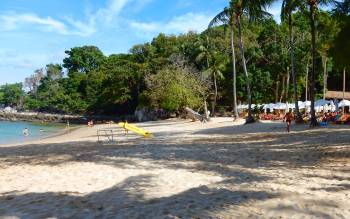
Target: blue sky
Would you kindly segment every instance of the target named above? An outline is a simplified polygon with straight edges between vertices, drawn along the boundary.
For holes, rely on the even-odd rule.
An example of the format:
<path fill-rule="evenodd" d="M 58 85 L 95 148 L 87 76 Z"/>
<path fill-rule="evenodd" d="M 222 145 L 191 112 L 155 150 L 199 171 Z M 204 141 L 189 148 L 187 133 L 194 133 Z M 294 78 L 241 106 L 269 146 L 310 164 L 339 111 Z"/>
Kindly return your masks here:
<path fill-rule="evenodd" d="M 76 46 L 89 45 L 96 45 L 107 55 L 114 53 L 126 53 L 134 44 L 143 43 L 149 41 L 160 32 L 168 34 L 178 34 L 193 30 L 198 32 L 204 30 L 208 24 L 210 19 L 227 5 L 228 0 L 1 0 L 0 9 L 0 84 L 21 82 L 36 69 L 43 67 L 49 63 L 61 63 L 64 56 L 64 51 Z M 278 20 L 281 2 L 277 2 L 269 10 Z"/>

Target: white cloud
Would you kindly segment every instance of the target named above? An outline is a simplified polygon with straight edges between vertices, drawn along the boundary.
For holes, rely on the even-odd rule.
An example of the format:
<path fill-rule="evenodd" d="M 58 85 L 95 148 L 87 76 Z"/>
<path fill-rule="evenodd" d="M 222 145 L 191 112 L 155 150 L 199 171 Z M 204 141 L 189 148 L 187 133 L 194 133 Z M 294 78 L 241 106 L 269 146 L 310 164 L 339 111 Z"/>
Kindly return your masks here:
<path fill-rule="evenodd" d="M 117 17 L 125 6 L 133 0 L 109 0 L 106 7 L 101 9 L 97 10 L 96 14 L 91 15 L 90 19 L 99 19 L 107 22 L 111 22 L 115 17 Z"/>
<path fill-rule="evenodd" d="M 131 27 L 143 32 L 148 33 L 162 32 L 167 34 L 171 34 L 184 33 L 190 31 L 195 31 L 199 32 L 205 30 L 213 16 L 211 15 L 200 14 L 192 13 L 188 13 L 183 15 L 175 17 L 168 21 L 164 22 L 143 22 L 131 21 L 130 24 Z"/>
<path fill-rule="evenodd" d="M 67 34 L 68 32 L 65 24 L 61 22 L 50 17 L 42 18 L 35 14 L 23 13 L 24 14 L 7 13 L 9 14 L 1 15 L 0 18 L 1 22 L 1 26 L 6 30 L 13 30 L 18 28 L 23 25 L 30 24 L 38 25 L 39 26 L 43 29 L 49 31 L 55 31 L 61 34 Z"/>
<path fill-rule="evenodd" d="M 142 7 L 153 0 L 108 0 L 106 6 L 95 11 L 87 15 L 85 20 L 74 19 L 73 17 L 66 16 L 61 19 L 56 19 L 49 17 L 42 17 L 36 14 L 30 13 L 22 13 L 8 12 L 0 15 L 0 25 L 3 30 L 9 31 L 18 29 L 24 27 L 27 25 L 32 25 L 31 27 L 39 28 L 40 30 L 50 32 L 55 32 L 64 35 L 68 35 L 89 36 L 95 33 L 100 25 L 105 25 L 112 22 L 116 18 L 118 17 L 127 4 L 133 2 L 139 6 L 137 7 Z"/>

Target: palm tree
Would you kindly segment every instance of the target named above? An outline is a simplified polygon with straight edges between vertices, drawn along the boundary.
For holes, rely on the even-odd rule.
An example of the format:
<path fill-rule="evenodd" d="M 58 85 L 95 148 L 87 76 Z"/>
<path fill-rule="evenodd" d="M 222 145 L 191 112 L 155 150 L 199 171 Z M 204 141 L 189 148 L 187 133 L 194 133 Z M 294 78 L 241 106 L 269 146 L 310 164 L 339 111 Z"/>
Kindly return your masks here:
<path fill-rule="evenodd" d="M 316 17 L 318 9 L 318 5 L 326 5 L 332 2 L 335 2 L 332 0 L 304 0 L 304 2 L 308 5 L 309 9 L 310 17 L 311 35 L 312 39 L 311 44 L 312 42 L 312 48 L 311 52 L 312 56 L 312 60 L 311 71 L 309 75 L 310 87 L 310 91 L 311 111 L 311 117 L 310 126 L 316 126 L 318 125 L 315 113 L 314 103 L 315 101 L 315 81 L 316 61 L 316 50 L 317 52 L 316 45 Z"/>
<path fill-rule="evenodd" d="M 235 16 L 233 4 L 233 1 L 230 1 L 229 6 L 230 7 L 223 8 L 225 9 L 213 18 L 209 25 L 209 29 L 219 24 L 223 24 L 225 25 L 225 29 L 226 31 L 226 26 L 229 26 L 230 30 L 230 39 L 231 45 L 230 43 L 232 54 L 232 61 L 233 73 L 232 71 L 233 79 L 233 108 L 234 114 L 236 119 L 239 118 L 239 115 L 237 107 L 237 99 L 236 78 L 236 63 L 235 46 L 234 41 L 235 35 L 234 31 L 235 21 Z"/>
<path fill-rule="evenodd" d="M 206 78 L 211 77 L 213 78 L 214 90 L 214 101 L 212 105 L 212 114 L 215 114 L 215 109 L 217 98 L 218 89 L 217 86 L 217 79 L 216 74 L 209 70 L 210 68 L 210 62 L 212 58 L 212 53 L 210 49 L 210 45 L 209 38 L 206 34 L 205 37 L 205 41 L 201 38 L 198 39 L 197 44 L 199 48 L 199 52 L 196 58 L 197 63 L 198 62 L 202 62 L 204 60 L 206 64 L 206 69 L 202 74 L 202 76 Z M 207 109 L 204 110 L 206 111 L 206 116 L 208 117 L 207 113 Z M 205 108 L 206 108 L 206 100 L 205 102 Z"/>
<path fill-rule="evenodd" d="M 209 27 L 216 24 L 218 22 L 222 22 L 227 24 L 231 24 L 232 30 L 233 30 L 233 25 L 236 21 L 238 29 L 239 47 L 241 54 L 242 64 L 244 72 L 246 79 L 246 85 L 248 100 L 248 116 L 246 119 L 246 123 L 254 122 L 254 119 L 252 115 L 252 99 L 250 81 L 246 63 L 246 58 L 245 58 L 243 41 L 242 32 L 242 25 L 241 21 L 244 14 L 248 17 L 250 21 L 256 20 L 268 14 L 265 10 L 267 6 L 271 5 L 275 0 L 230 0 L 229 7 L 226 8 L 215 17 L 210 24 Z M 233 31 L 232 31 L 231 35 L 233 36 Z"/>
<path fill-rule="evenodd" d="M 201 47 L 200 45 L 201 54 L 200 52 L 196 59 L 198 61 L 205 59 L 205 60 L 207 64 L 207 69 L 203 72 L 203 76 L 207 78 L 211 77 L 213 78 L 214 90 L 214 100 L 212 106 L 212 113 L 215 114 L 215 109 L 217 100 L 218 92 L 217 79 L 220 78 L 224 78 L 222 71 L 225 67 L 225 61 L 224 57 L 217 52 L 211 50 L 202 45 Z M 207 41 L 208 43 L 208 39 L 207 37 Z"/>
<path fill-rule="evenodd" d="M 294 46 L 294 31 L 293 16 L 293 12 L 298 9 L 301 5 L 301 4 L 300 0 L 283 0 L 282 5 L 281 15 L 281 19 L 282 21 L 286 21 L 288 24 L 289 35 L 290 53 L 290 57 L 291 71 L 293 83 L 294 90 L 294 96 L 295 108 L 297 116 L 297 121 L 300 122 L 302 121 L 302 117 L 299 108 L 298 104 L 297 87 L 296 76 L 295 67 Z"/>
<path fill-rule="evenodd" d="M 246 82 L 248 101 L 248 116 L 246 120 L 246 123 L 254 122 L 254 119 L 252 115 L 252 99 L 250 81 L 246 61 L 244 50 L 243 40 L 242 33 L 242 16 L 245 15 L 249 18 L 250 21 L 254 21 L 269 14 L 265 10 L 268 6 L 272 4 L 275 0 L 258 0 L 260 1 L 252 0 L 231 0 L 231 4 L 233 5 L 237 22 L 238 29 L 239 45 L 244 73 L 246 78 Z"/>

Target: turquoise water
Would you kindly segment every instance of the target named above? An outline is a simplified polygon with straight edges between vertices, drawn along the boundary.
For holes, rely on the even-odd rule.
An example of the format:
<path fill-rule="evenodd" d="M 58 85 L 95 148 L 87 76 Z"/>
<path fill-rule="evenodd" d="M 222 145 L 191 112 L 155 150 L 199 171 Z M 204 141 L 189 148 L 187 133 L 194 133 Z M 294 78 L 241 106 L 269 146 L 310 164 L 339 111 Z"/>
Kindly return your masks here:
<path fill-rule="evenodd" d="M 64 127 L 64 125 L 54 124 L 28 123 L 30 122 L 14 122 L 0 121 L 0 144 L 11 143 L 22 143 L 27 142 L 33 140 L 41 139 L 55 134 L 60 132 Z M 26 127 L 29 131 L 29 136 L 24 136 L 23 133 L 23 129 L 25 129 Z"/>

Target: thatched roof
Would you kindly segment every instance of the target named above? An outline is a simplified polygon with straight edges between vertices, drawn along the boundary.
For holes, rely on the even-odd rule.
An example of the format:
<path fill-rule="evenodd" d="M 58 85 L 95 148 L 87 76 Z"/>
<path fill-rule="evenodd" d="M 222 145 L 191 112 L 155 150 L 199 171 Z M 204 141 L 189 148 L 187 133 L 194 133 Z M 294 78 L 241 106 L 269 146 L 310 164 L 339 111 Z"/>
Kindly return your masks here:
<path fill-rule="evenodd" d="M 343 99 L 343 92 L 341 91 L 327 91 L 326 94 L 326 98 L 329 99 Z M 349 101 L 350 97 L 350 92 L 345 92 L 345 99 L 348 99 Z"/>

